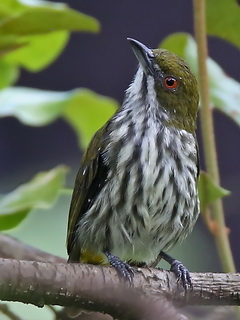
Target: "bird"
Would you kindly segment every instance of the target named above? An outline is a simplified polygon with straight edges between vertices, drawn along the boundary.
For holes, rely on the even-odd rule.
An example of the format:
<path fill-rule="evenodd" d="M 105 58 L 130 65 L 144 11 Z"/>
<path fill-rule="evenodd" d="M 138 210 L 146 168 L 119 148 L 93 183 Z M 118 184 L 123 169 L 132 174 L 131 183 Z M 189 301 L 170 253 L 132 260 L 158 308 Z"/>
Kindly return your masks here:
<path fill-rule="evenodd" d="M 186 62 L 175 54 L 165 49 L 151 49 L 139 41 L 132 38 L 127 38 L 139 64 L 137 71 L 127 90 L 122 104 L 115 113 L 94 135 L 81 160 L 80 168 L 77 174 L 69 212 L 67 239 L 68 262 L 73 263 L 108 264 L 116 269 L 120 276 L 130 282 L 134 279 L 133 266 L 155 266 L 162 258 L 170 264 L 170 269 L 182 283 L 185 289 L 192 285 L 190 272 L 180 261 L 170 256 L 167 251 L 185 239 L 193 229 L 200 211 L 197 184 L 199 173 L 199 154 L 196 136 L 197 116 L 199 100 L 198 84 L 196 78 L 189 68 Z"/>

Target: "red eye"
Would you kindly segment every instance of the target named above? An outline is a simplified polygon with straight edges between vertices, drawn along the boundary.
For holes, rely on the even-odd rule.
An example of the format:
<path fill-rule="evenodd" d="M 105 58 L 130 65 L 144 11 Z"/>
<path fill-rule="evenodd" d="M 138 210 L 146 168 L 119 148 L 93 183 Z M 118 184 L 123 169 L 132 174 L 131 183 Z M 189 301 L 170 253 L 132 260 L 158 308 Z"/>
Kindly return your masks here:
<path fill-rule="evenodd" d="M 178 84 L 178 80 L 176 78 L 169 76 L 168 76 L 164 78 L 164 84 L 167 89 L 173 89 L 177 88 Z"/>

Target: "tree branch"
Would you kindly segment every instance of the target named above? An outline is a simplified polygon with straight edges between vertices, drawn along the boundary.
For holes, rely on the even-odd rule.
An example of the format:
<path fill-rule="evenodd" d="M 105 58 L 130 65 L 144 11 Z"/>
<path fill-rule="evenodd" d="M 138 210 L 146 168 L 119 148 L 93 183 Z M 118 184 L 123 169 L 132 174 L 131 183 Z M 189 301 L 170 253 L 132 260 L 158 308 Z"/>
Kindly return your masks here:
<path fill-rule="evenodd" d="M 6 234 L 4 234 L 0 233 L 0 257 L 5 258 L 11 258 L 19 260 L 38 261 L 42 261 L 58 263 L 64 263 L 67 261 L 66 260 L 60 257 L 47 253 L 29 245 L 27 245 L 23 243 L 17 239 Z"/>
<path fill-rule="evenodd" d="M 167 319 L 188 320 L 187 318 L 176 311 L 172 304 L 162 297 L 158 300 L 157 304 L 149 299 L 144 299 L 144 303 L 140 303 L 139 294 L 135 293 L 127 296 L 117 292 L 117 295 L 112 292 L 111 298 L 107 304 L 114 305 L 113 301 L 117 302 L 118 307 L 112 308 L 114 319 L 119 313 L 118 309 L 123 310 L 126 314 L 126 310 L 131 310 L 131 313 L 136 316 L 140 314 L 142 315 L 146 314 L 146 310 L 148 310 L 147 315 L 148 313 L 147 320 L 151 314 L 151 319 L 158 317 L 158 320 L 160 320 L 159 316 L 161 313 L 161 320 Z M 61 262 L 66 263 L 65 259 L 55 256 L 53 256 L 47 253 L 33 247 L 25 244 L 14 238 L 8 235 L 0 234 L 0 256 L 7 258 L 16 258 L 20 260 L 29 260 L 55 262 Z M 98 312 L 93 312 L 89 313 L 83 313 L 78 316 L 76 320 L 113 320 L 113 318 L 109 315 Z M 59 311 L 55 310 L 55 308 L 49 305 L 55 315 L 55 320 L 70 320 L 69 313 L 66 307 Z M 126 315 L 123 313 L 120 318 L 123 319 Z M 125 302 L 122 300 L 124 296 Z M 149 311 L 149 306 L 150 308 L 150 314 Z M 129 316 L 129 311 L 127 313 Z"/>
<path fill-rule="evenodd" d="M 103 311 L 109 313 L 113 305 L 116 306 L 117 300 L 111 305 L 112 297 L 127 297 L 127 301 L 131 295 L 137 293 L 141 301 L 142 298 L 157 299 L 163 297 L 173 301 L 176 305 L 240 305 L 240 274 L 208 273 L 192 273 L 193 289 L 189 290 L 185 293 L 180 284 L 177 284 L 175 277 L 171 272 L 155 269 L 137 268 L 135 274 L 134 283 L 132 287 L 128 286 L 120 279 L 113 268 L 83 264 L 46 263 L 34 261 L 22 261 L 6 259 L 0 259 L 0 299 L 7 301 L 18 301 L 26 303 L 30 303 L 40 307 L 47 305 L 57 305 L 71 307 L 78 307 L 93 311 Z"/>
<path fill-rule="evenodd" d="M 9 319 L 14 320 L 21 320 L 21 318 L 20 318 L 11 311 L 8 305 L 1 304 L 0 307 L 0 312 L 7 316 Z"/>
<path fill-rule="evenodd" d="M 118 277 L 114 269 L 105 267 L 76 264 L 72 265 L 67 265 L 64 259 L 47 253 L 25 244 L 3 233 L 0 237 L 0 256 L 4 257 L 31 260 L 35 260 L 34 262 L 10 260 L 4 259 L 0 260 L 0 299 L 10 301 L 17 301 L 31 303 L 40 306 L 51 304 L 80 307 L 94 311 L 106 312 L 119 319 L 152 319 L 165 320 L 186 319 L 186 317 L 179 315 L 172 305 L 166 299 L 171 300 L 178 305 L 189 305 L 193 304 L 204 305 L 220 304 L 225 305 L 239 305 L 240 274 L 214 274 L 210 273 L 204 274 L 193 273 L 193 290 L 189 290 L 186 296 L 181 285 L 177 285 L 175 277 L 170 272 L 153 269 L 136 269 L 133 287 L 126 286 Z M 89 314 L 82 314 L 76 319 L 81 320 L 106 320 L 113 319 L 108 315 L 94 312 Z M 56 311 L 56 320 L 70 320 L 65 308 L 61 311 Z M 47 261 L 53 263 L 40 263 L 36 261 Z"/>

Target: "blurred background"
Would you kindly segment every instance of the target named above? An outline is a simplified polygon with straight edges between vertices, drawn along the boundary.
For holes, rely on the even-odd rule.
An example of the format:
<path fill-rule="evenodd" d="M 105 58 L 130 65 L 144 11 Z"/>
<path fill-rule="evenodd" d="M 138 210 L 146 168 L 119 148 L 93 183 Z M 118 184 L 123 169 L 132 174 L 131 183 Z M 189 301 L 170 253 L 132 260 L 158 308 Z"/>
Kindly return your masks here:
<path fill-rule="evenodd" d="M 132 37 L 153 48 L 158 46 L 161 41 L 169 34 L 182 31 L 193 34 L 192 2 L 186 0 L 158 1 L 150 0 L 114 1 L 106 0 L 102 1 L 96 0 L 81 1 L 75 0 L 67 0 L 66 3 L 71 7 L 98 19 L 101 24 L 101 30 L 99 34 L 78 33 L 72 34 L 70 41 L 64 51 L 55 62 L 46 69 L 38 73 L 21 72 L 17 85 L 48 90 L 63 91 L 81 87 L 89 88 L 100 94 L 113 97 L 121 104 L 125 90 L 129 84 L 136 70 L 137 64 L 126 37 Z M 47 126 L 41 127 L 24 126 L 14 118 L 0 118 L 0 193 L 9 192 L 20 184 L 26 182 L 37 172 L 50 169 L 59 164 L 66 164 L 70 169 L 68 177 L 68 186 L 72 189 L 81 155 L 74 132 L 67 123 L 60 119 Z M 230 239 L 238 272 L 240 269 L 240 257 L 238 248 L 240 217 L 238 213 L 240 177 L 240 152 L 238 139 L 240 131 L 236 124 L 219 112 L 214 113 L 219 163 L 221 172 L 221 185 L 232 192 L 230 196 L 224 199 L 224 204 L 227 224 L 230 229 Z M 49 252 L 66 257 L 65 242 L 67 220 L 70 196 L 65 195 L 60 198 L 51 210 L 35 210 L 19 227 L 7 232 L 27 243 Z M 175 247 L 170 254 L 183 261 L 191 271 L 222 271 L 216 251 L 214 241 L 200 218 L 193 233 L 183 244 Z M 239 64 L 239 51 L 234 46 L 216 38 L 209 37 L 209 55 L 221 65 L 227 74 L 240 81 Z M 200 154 L 202 154 L 200 130 L 198 136 L 200 147 Z M 203 155 L 201 165 L 204 170 Z M 38 319 L 36 314 L 33 319 Z"/>

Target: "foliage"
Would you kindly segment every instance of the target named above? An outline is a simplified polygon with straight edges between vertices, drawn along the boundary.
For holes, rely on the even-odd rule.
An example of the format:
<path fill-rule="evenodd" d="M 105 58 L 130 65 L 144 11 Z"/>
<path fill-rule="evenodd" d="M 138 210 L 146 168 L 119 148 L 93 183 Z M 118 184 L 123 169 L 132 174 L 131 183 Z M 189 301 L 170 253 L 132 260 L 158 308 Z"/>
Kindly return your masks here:
<path fill-rule="evenodd" d="M 199 176 L 198 188 L 200 200 L 201 208 L 201 212 L 204 212 L 209 204 L 210 204 L 219 198 L 229 195 L 230 193 L 229 191 L 215 184 L 207 173 L 202 171 L 200 177 Z"/>
<path fill-rule="evenodd" d="M 19 224 L 22 220 L 26 218 L 33 208 L 38 208 L 47 209 L 52 206 L 56 199 L 59 194 L 59 191 L 62 187 L 64 183 L 66 172 L 66 168 L 62 166 L 59 166 L 47 172 L 38 173 L 31 181 L 20 186 L 16 189 L 0 199 L 0 230 L 4 230 L 12 228 Z"/>
<path fill-rule="evenodd" d="M 118 106 L 117 102 L 110 98 L 99 95 L 88 89 L 80 88 L 65 92 L 54 92 L 22 87 L 12 87 L 19 77 L 21 68 L 31 72 L 37 72 L 45 68 L 57 58 L 67 44 L 70 31 L 99 32 L 99 22 L 94 18 L 71 9 L 67 5 L 39 0 L 1 0 L 0 9 L 0 117 L 13 116 L 26 125 L 37 126 L 43 126 L 52 122 L 60 117 L 69 123 L 78 138 L 79 146 L 85 148 L 94 132 L 111 116 Z M 0 197 L 0 229 L 5 230 L 16 227 L 36 208 L 47 209 L 55 202 L 59 194 L 65 187 L 66 167 L 60 166 L 47 172 L 37 174 L 31 181 L 25 183 L 9 193 Z M 227 76 L 222 68 L 213 59 L 209 58 L 207 62 L 211 101 L 212 107 L 221 111 L 240 125 L 240 84 L 235 80 Z M 216 36 L 240 47 L 240 26 L 239 22 L 240 8 L 235 0 L 209 0 L 207 4 L 207 24 L 208 34 Z M 198 76 L 196 43 L 191 35 L 184 33 L 178 33 L 168 36 L 160 46 L 170 50 L 185 58 L 194 72 Z M 215 184 L 207 174 L 202 172 L 199 183 L 199 190 L 201 202 L 201 207 L 204 211 L 207 206 L 215 200 L 228 195 L 228 191 Z"/>
<path fill-rule="evenodd" d="M 219 37 L 239 47 L 240 47 L 240 36 L 239 38 L 240 30 L 240 26 L 239 22 L 240 10 L 239 1 L 235 0 L 227 0 L 229 1 L 221 0 L 212 0 L 206 2 L 207 8 L 206 15 L 207 13 L 207 30 L 208 34 Z"/>
<path fill-rule="evenodd" d="M 106 122 L 116 109 L 118 105 L 116 101 L 110 98 L 99 95 L 90 90 L 82 88 L 64 92 L 60 92 L 46 91 L 37 89 L 20 87 L 10 87 L 0 91 L 0 117 L 13 116 L 26 125 L 37 126 L 41 126 L 46 125 L 54 121 L 59 117 L 63 117 L 73 128 L 79 139 L 79 145 L 85 147 L 93 134 L 104 122 Z M 96 113 L 100 115 L 96 118 Z"/>
<path fill-rule="evenodd" d="M 21 87 L 9 87 L 17 81 L 21 67 L 33 72 L 40 71 L 54 61 L 66 45 L 71 31 L 97 32 L 99 28 L 99 22 L 94 18 L 71 9 L 65 4 L 36 0 L 2 0 L 0 4 L 0 71 L 1 75 L 0 82 L 0 117 L 13 116 L 25 124 L 33 126 L 43 126 L 53 121 L 58 117 L 63 117 L 71 124 L 81 140 L 84 147 L 97 127 L 100 127 L 116 109 L 117 105 L 112 99 L 100 96 L 87 89 L 77 89 L 67 92 L 53 92 Z M 30 181 L 22 185 L 15 190 L 2 197 L 0 201 L 0 229 L 5 230 L 14 227 L 27 217 L 33 208 L 47 208 L 52 205 L 64 185 L 66 170 L 62 167 L 58 167 L 47 172 L 39 174 Z M 86 126 L 86 121 L 91 114 L 85 110 L 93 110 L 93 106 L 101 108 L 102 118 L 98 117 L 92 124 L 92 128 Z"/>
<path fill-rule="evenodd" d="M 54 3 L 43 1 L 30 1 L 30 4 L 24 4 L 24 2 L 19 0 L 2 0 L 0 6 L 0 52 L 1 62 L 5 64 L 5 70 L 8 70 L 9 75 L 1 87 L 8 86 L 14 83 L 16 76 L 10 76 L 14 70 L 17 75 L 20 66 L 32 71 L 38 71 L 47 66 L 57 58 L 67 43 L 70 31 L 80 31 L 97 32 L 99 29 L 99 24 L 96 19 L 71 9 L 63 4 Z"/>
<path fill-rule="evenodd" d="M 0 5 L 0 56 L 0 70 L 2 75 L 0 83 L 0 117 L 12 115 L 27 125 L 38 126 L 46 125 L 61 116 L 70 124 L 77 135 L 81 146 L 86 147 L 92 135 L 112 114 L 117 107 L 117 102 L 112 99 L 98 95 L 90 90 L 81 88 L 65 92 L 53 92 L 21 87 L 6 87 L 15 82 L 19 73 L 19 68 L 23 67 L 31 71 L 38 71 L 50 64 L 59 54 L 67 42 L 69 31 L 83 31 L 96 32 L 100 28 L 96 19 L 68 8 L 67 5 L 42 1 L 27 1 L 9 0 L 3 0 Z M 210 85 L 212 105 L 222 111 L 240 125 L 240 101 L 239 96 L 240 84 L 235 80 L 227 76 L 219 65 L 208 57 L 208 70 Z M 193 71 L 197 74 L 197 60 L 196 45 L 191 35 L 183 33 L 169 35 L 161 44 L 161 47 L 171 50 L 187 60 Z M 228 17 L 224 15 L 218 28 L 213 25 L 215 10 L 212 3 L 208 1 L 208 25 L 209 33 L 223 38 L 231 33 L 232 37 L 228 40 L 238 45 L 238 30 L 230 24 L 226 26 Z M 217 197 L 225 196 L 227 192 L 218 192 L 221 188 L 212 183 L 210 178 L 203 175 L 200 181 L 200 196 L 205 206 Z M 18 217 L 14 223 L 2 224 L 1 229 L 13 227 L 26 216 L 22 215 L 20 220 L 18 213 L 19 207 L 12 211 L 6 216 L 2 210 L 5 219 L 11 219 L 11 214 Z M 225 8 L 224 0 L 218 1 L 218 7 Z M 233 10 L 235 4 L 231 3 L 227 10 Z M 7 202 L 11 202 L 11 196 L 6 195 Z M 21 187 L 15 190 L 15 194 L 21 191 Z M 46 23 L 41 23 L 43 15 Z M 203 190 L 208 190 L 208 197 L 206 194 Z M 93 117 L 92 114 L 98 114 L 98 117 Z M 59 192 L 63 186 L 59 185 Z M 29 210 L 35 206 L 33 200 L 33 204 Z"/>

